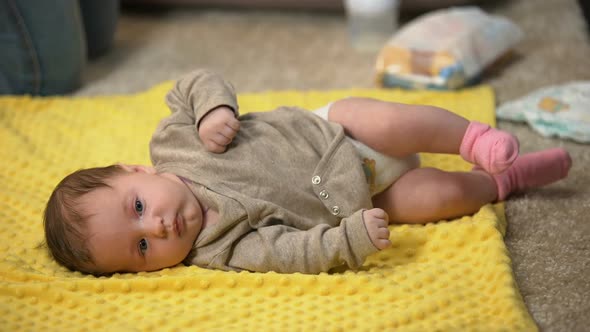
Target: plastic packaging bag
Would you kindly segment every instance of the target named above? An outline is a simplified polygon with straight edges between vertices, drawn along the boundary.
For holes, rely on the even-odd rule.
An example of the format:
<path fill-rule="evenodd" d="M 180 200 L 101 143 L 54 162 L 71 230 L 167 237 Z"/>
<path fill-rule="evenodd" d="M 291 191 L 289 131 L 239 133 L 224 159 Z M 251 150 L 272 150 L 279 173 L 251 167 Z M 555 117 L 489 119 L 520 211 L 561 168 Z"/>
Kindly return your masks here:
<path fill-rule="evenodd" d="M 378 80 L 383 86 L 400 86 L 408 88 L 454 89 L 462 87 L 477 79 L 479 74 L 488 66 L 512 49 L 522 38 L 523 33 L 520 28 L 506 18 L 489 15 L 477 7 L 468 6 L 435 11 L 424 15 L 407 24 L 392 37 L 379 53 L 376 65 Z"/>
<path fill-rule="evenodd" d="M 498 118 L 528 123 L 537 132 L 544 136 L 550 137 L 554 136 L 571 139 L 583 143 L 590 143 L 590 81 L 579 81 L 561 85 L 545 87 L 516 100 L 505 103 L 499 106 L 496 112 Z"/>

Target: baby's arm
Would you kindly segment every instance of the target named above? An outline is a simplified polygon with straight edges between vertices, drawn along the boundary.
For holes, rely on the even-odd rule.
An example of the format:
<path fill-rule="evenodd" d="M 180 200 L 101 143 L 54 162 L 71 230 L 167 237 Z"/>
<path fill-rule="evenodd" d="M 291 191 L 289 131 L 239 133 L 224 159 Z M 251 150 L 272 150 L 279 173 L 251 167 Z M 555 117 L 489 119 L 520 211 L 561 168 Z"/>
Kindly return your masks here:
<path fill-rule="evenodd" d="M 177 81 L 174 87 L 166 96 L 166 102 L 173 114 L 161 121 L 159 131 L 170 133 L 171 129 L 181 126 L 189 126 L 198 131 L 198 135 L 205 148 L 210 151 L 219 153 L 225 151 L 226 147 L 235 136 L 239 127 L 239 123 L 237 119 L 238 111 L 237 99 L 232 85 L 215 72 L 208 70 L 196 70 L 184 76 Z"/>
<path fill-rule="evenodd" d="M 296 272 L 313 274 L 328 271 L 332 268 L 344 265 L 354 269 L 361 266 L 367 256 L 389 245 L 387 240 L 380 239 L 374 244 L 369 233 L 369 228 L 379 238 L 390 235 L 382 231 L 378 221 L 383 220 L 384 215 L 379 213 L 378 209 L 359 211 L 347 218 L 343 219 L 338 227 L 332 227 L 326 224 L 320 224 L 310 229 L 302 231 L 293 227 L 282 225 L 275 225 L 263 227 L 249 233 L 233 246 L 231 255 L 225 263 L 231 268 L 262 272 L 272 271 L 284 273 L 292 273 Z"/>

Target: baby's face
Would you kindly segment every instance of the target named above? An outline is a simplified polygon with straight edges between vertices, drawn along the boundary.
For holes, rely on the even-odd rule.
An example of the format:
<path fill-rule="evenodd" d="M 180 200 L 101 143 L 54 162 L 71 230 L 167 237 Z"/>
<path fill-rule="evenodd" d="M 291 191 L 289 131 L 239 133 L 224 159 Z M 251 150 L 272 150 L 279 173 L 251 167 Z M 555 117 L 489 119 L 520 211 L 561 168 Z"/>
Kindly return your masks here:
<path fill-rule="evenodd" d="M 112 272 L 125 271 L 130 272 L 151 271 L 173 266 L 179 263 L 188 255 L 203 225 L 203 210 L 199 202 L 182 180 L 170 173 L 156 173 L 152 167 L 128 166 L 128 173 L 116 177 L 108 181 L 112 188 L 100 188 L 81 197 L 82 210 L 90 215 L 87 224 L 89 249 L 100 272 Z"/>

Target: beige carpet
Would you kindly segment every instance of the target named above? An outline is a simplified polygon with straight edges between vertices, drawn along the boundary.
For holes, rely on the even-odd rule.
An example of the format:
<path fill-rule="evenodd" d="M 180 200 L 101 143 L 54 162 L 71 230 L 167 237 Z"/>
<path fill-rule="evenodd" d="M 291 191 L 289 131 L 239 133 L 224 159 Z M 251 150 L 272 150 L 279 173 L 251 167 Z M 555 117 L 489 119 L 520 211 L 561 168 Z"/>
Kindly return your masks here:
<path fill-rule="evenodd" d="M 373 71 L 374 54 L 356 52 L 349 46 L 344 15 L 340 12 L 325 12 L 321 13 L 206 9 L 185 8 L 161 9 L 146 11 L 124 10 L 120 19 L 114 50 L 89 64 L 85 76 L 86 83 L 77 95 L 121 94 L 141 91 L 161 81 L 172 79 L 196 67 L 211 67 L 221 72 L 234 83 L 239 92 L 254 92 L 289 89 L 329 89 L 374 86 Z M 498 126 L 516 133 L 525 152 L 561 145 L 573 153 L 574 165 L 569 178 L 561 183 L 513 197 L 506 205 L 509 224 L 506 240 L 511 255 L 518 284 L 532 316 L 543 331 L 588 331 L 590 326 L 590 188 L 590 146 L 556 139 L 543 138 L 524 125 L 500 122 Z M 518 97 L 542 86 L 590 78 L 590 43 L 581 13 L 575 0 L 512 0 L 484 6 L 491 12 L 506 15 L 522 27 L 526 34 L 524 41 L 518 46 L 516 59 L 484 81 L 495 88 L 499 103 Z"/>

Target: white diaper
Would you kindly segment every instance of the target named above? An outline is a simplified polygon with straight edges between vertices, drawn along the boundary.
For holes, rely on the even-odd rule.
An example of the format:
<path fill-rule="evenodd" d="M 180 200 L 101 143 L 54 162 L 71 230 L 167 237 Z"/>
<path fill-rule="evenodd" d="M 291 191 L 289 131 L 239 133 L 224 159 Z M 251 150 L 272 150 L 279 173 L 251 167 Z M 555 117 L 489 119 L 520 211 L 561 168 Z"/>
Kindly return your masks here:
<path fill-rule="evenodd" d="M 357 150 L 363 162 L 362 166 L 365 173 L 371 194 L 374 195 L 381 192 L 387 188 L 404 173 L 410 169 L 420 167 L 419 155 L 414 154 L 402 159 L 388 156 L 376 151 L 362 143 L 349 137 L 347 137 Z M 328 121 L 328 113 L 332 103 L 313 111 L 313 113 Z"/>

